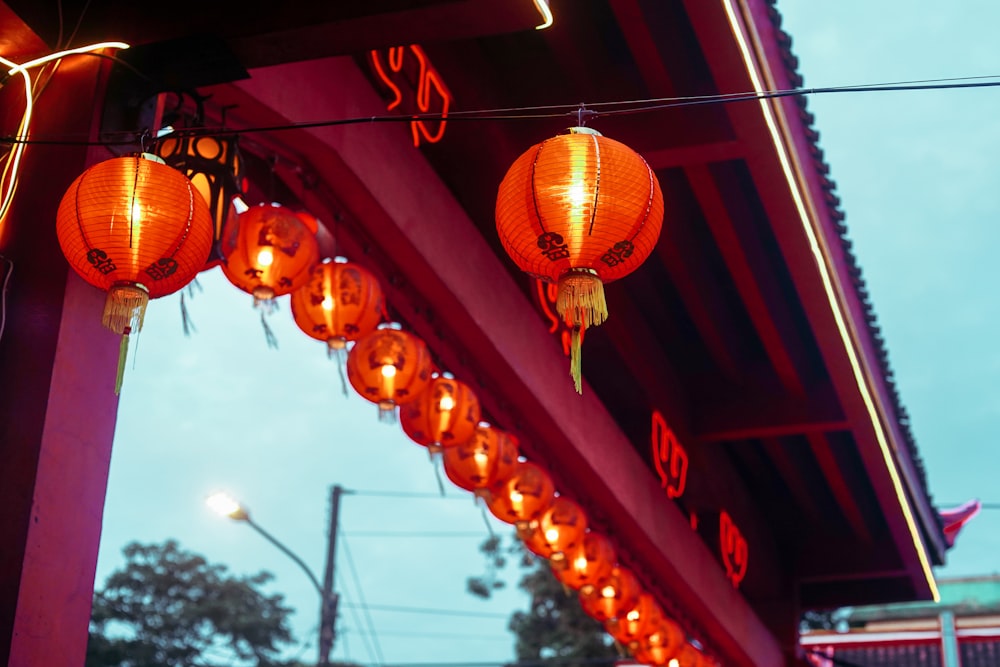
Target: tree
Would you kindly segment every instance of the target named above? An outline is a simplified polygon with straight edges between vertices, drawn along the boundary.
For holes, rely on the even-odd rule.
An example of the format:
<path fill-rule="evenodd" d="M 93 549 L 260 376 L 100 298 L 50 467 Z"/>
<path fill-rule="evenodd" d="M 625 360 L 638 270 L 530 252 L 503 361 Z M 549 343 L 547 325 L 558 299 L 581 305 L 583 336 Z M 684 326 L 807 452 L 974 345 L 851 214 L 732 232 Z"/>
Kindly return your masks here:
<path fill-rule="evenodd" d="M 173 539 L 161 544 L 131 543 L 124 548 L 125 566 L 109 575 L 103 590 L 95 592 L 86 667 L 177 667 L 245 664 L 267 667 L 285 665 L 276 658 L 282 647 L 292 642 L 287 618 L 292 610 L 284 605 L 282 595 L 265 595 L 259 588 L 273 577 L 264 571 L 252 576 L 232 576 L 224 565 L 208 563 L 203 557 L 184 550 Z"/>
<path fill-rule="evenodd" d="M 486 573 L 482 576 L 467 579 L 467 589 L 471 594 L 485 598 L 506 585 L 500 575 L 511 559 L 516 560 L 523 573 L 518 585 L 532 597 L 528 611 L 514 611 L 507 627 L 516 635 L 516 653 L 518 660 L 537 662 L 554 661 L 562 665 L 573 665 L 573 660 L 579 660 L 581 664 L 592 664 L 606 658 L 609 664 L 621 656 L 600 623 L 587 615 L 579 603 L 576 593 L 565 588 L 553 574 L 546 560 L 538 558 L 526 550 L 517 538 L 513 537 L 506 546 L 499 537 L 491 536 L 479 547 L 486 558 Z"/>

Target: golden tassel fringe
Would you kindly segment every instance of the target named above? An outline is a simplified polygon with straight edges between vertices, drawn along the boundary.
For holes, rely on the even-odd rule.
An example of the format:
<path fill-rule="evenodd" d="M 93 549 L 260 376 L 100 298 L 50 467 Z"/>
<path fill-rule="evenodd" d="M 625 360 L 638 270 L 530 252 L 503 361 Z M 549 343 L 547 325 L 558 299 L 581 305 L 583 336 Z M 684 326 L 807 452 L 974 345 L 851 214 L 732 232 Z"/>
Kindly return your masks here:
<path fill-rule="evenodd" d="M 596 273 L 588 269 L 570 270 L 559 279 L 556 309 L 558 313 L 568 325 L 597 326 L 604 322 L 608 315 L 602 281 Z"/>
<path fill-rule="evenodd" d="M 106 299 L 102 319 L 103 326 L 115 333 L 121 335 L 127 335 L 132 332 L 139 333 L 143 323 L 145 311 L 149 301 L 149 293 L 143 286 L 135 283 L 127 284 L 114 284 L 109 290 Z"/>
<path fill-rule="evenodd" d="M 576 392 L 582 395 L 582 351 L 581 338 L 582 326 L 577 326 L 572 329 L 571 343 L 570 366 L 570 374 L 573 379 Z"/>

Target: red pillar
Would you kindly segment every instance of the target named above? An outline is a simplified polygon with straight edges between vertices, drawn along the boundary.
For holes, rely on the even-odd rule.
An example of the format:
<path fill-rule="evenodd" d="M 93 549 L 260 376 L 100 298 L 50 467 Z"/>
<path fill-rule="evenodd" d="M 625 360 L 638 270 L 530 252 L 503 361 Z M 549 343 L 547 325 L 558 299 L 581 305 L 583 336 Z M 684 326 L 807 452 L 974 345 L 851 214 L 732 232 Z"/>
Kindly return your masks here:
<path fill-rule="evenodd" d="M 6 294 L 6 320 L 0 343 L 0 587 L 0 659 L 13 666 L 83 665 L 117 400 L 112 390 L 118 340 L 99 325 L 104 293 L 83 283 L 69 268 L 59 249 L 54 229 L 56 208 L 64 191 L 90 162 L 110 156 L 104 148 L 33 145 L 25 151 L 19 186 L 11 213 L 0 229 L 0 255 L 14 263 Z M 91 135 L 101 97 L 99 78 L 101 62 L 95 57 L 79 56 L 64 61 L 36 102 L 32 131 L 35 136 L 69 136 L 85 139 Z M 23 108 L 20 79 L 14 76 L 0 94 L 0 134 L 14 135 L 10 110 Z M 1 261 L 0 270 L 5 277 L 9 263 Z"/>

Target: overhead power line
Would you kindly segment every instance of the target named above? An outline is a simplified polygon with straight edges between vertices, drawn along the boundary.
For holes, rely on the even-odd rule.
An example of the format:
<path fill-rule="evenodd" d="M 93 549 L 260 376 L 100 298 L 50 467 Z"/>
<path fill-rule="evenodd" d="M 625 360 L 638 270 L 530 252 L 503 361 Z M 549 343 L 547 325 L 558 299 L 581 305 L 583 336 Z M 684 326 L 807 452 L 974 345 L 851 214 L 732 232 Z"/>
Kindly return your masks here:
<path fill-rule="evenodd" d="M 343 547 L 349 570 L 359 596 L 360 606 L 366 621 L 379 666 L 384 663 L 384 658 L 372 618 L 366 601 L 349 546 L 345 538 L 341 543 Z"/>
<path fill-rule="evenodd" d="M 380 611 L 418 614 L 437 615 L 458 616 L 488 618 L 496 618 L 507 619 L 511 615 L 502 613 L 432 608 L 370 604 L 366 606 L 369 610 Z M 342 606 L 353 607 L 353 603 L 348 603 Z"/>

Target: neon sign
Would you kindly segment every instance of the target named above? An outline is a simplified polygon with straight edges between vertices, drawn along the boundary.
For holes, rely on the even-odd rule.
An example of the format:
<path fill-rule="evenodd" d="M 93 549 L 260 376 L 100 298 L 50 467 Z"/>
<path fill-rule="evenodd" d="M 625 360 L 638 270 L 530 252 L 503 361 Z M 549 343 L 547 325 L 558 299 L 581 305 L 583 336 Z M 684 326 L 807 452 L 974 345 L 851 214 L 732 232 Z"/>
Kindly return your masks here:
<path fill-rule="evenodd" d="M 675 499 L 682 496 L 686 487 L 688 464 L 688 456 L 660 411 L 654 410 L 652 414 L 651 442 L 654 465 L 660 478 L 662 487 L 666 491 L 668 498 Z"/>
<path fill-rule="evenodd" d="M 395 97 L 387 104 L 387 111 L 403 107 L 404 97 L 413 97 L 407 106 L 422 114 L 435 113 L 440 115 L 441 120 L 413 119 L 410 124 L 414 145 L 418 148 L 422 140 L 428 143 L 437 143 L 444 136 L 447 115 L 453 98 L 439 73 L 433 66 L 420 46 L 415 44 L 405 47 L 401 46 L 389 48 L 383 61 L 383 54 L 378 50 L 371 50 L 370 55 L 373 68 L 377 76 Z M 401 85 L 405 86 L 410 92 L 405 96 Z M 437 127 L 432 131 L 431 127 L 436 121 Z"/>
<path fill-rule="evenodd" d="M 748 544 L 728 513 L 724 509 L 720 515 L 720 550 L 727 577 L 737 589 L 746 575 L 748 556 Z"/>

